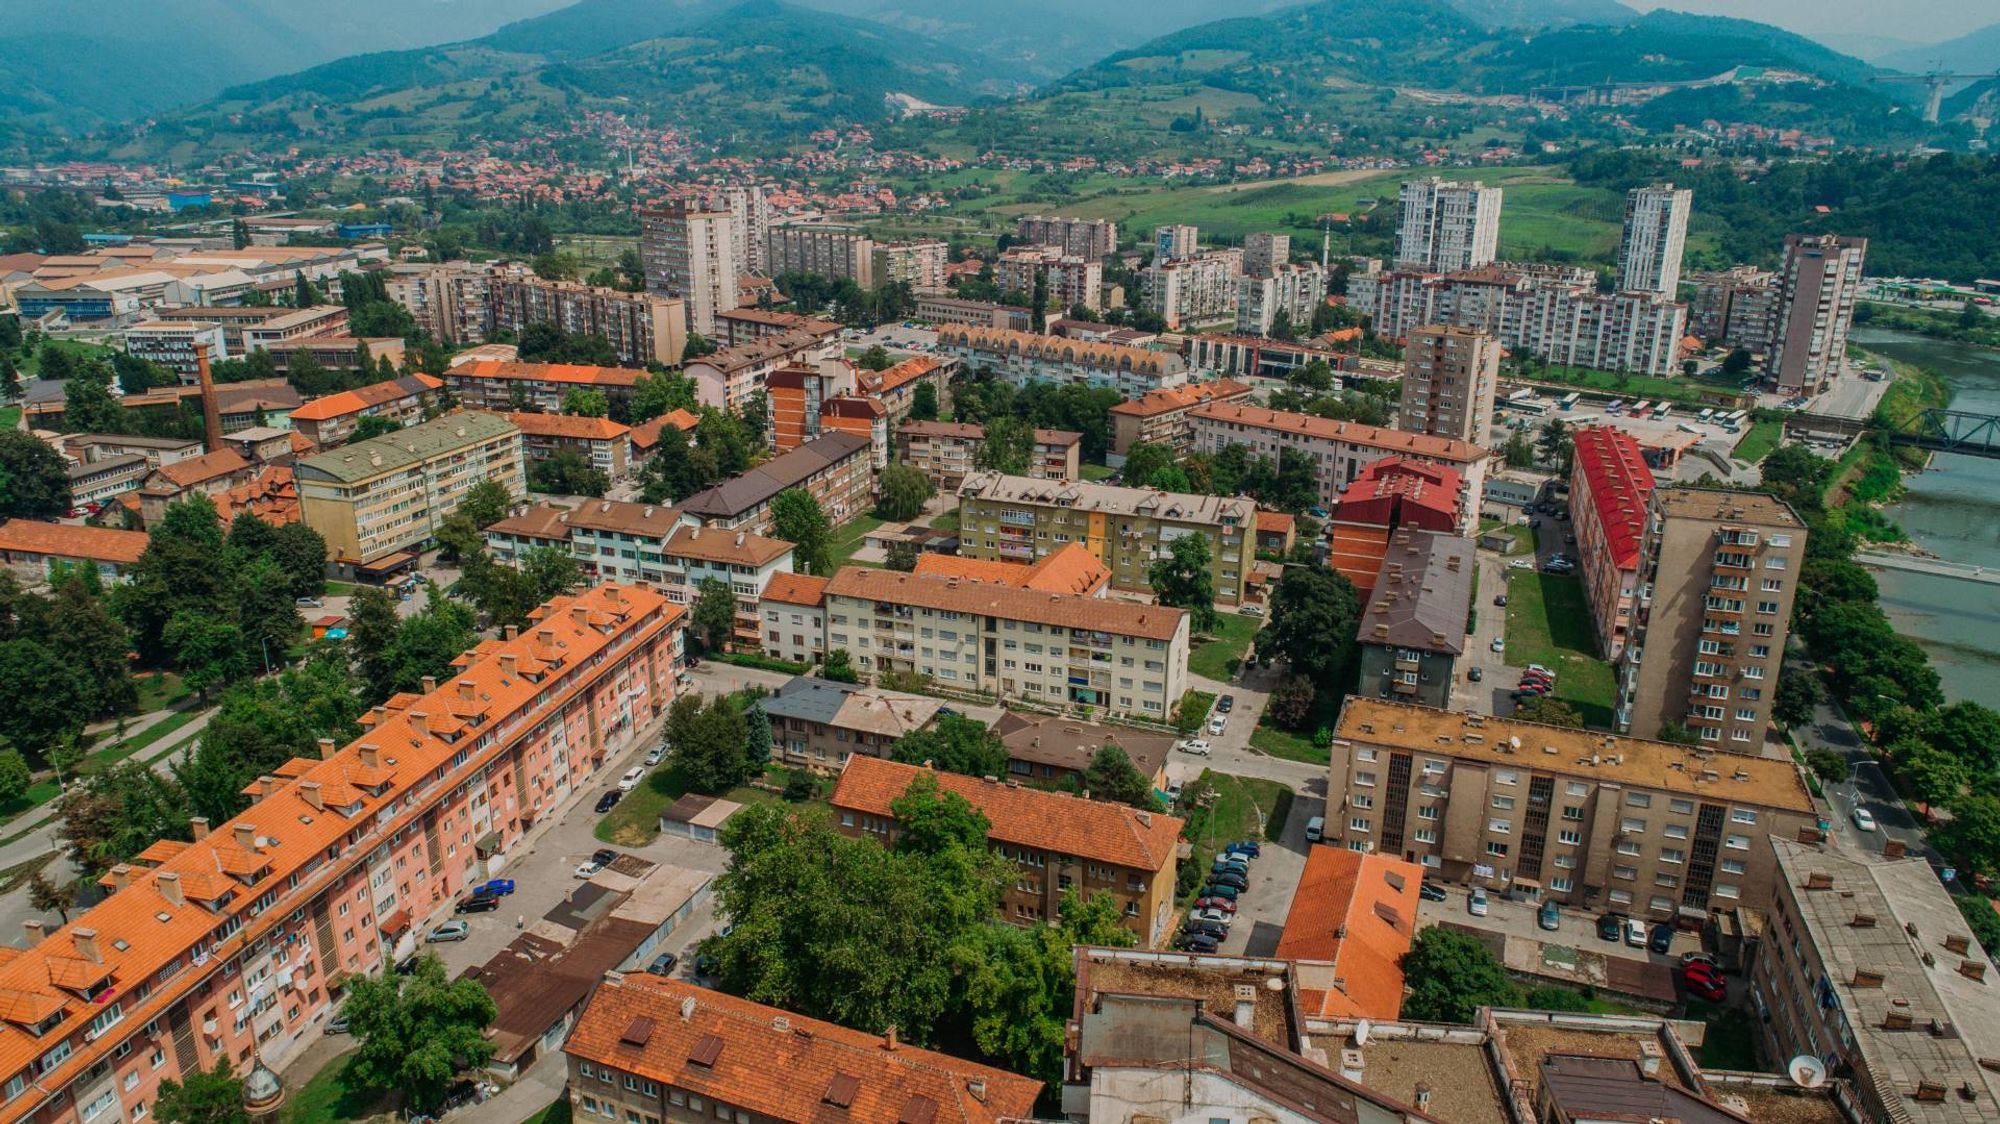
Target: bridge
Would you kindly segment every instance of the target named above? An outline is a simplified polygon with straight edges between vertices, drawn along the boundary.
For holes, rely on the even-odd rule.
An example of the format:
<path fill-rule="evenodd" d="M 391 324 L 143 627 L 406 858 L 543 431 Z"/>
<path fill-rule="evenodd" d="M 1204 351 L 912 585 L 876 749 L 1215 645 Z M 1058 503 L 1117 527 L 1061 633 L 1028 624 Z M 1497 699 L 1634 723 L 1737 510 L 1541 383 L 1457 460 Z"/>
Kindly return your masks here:
<path fill-rule="evenodd" d="M 1991 585 L 2000 585 L 2000 572 L 1971 564 L 1890 552 L 1861 551 L 1854 554 L 1854 560 L 1863 566 L 1881 569 L 1887 569 Z"/>
<path fill-rule="evenodd" d="M 1796 413 L 1785 420 L 1789 428 L 1850 437 L 1874 434 L 1884 437 L 1890 444 L 1914 447 L 1932 451 L 2000 459 L 2000 416 L 1933 408 L 1920 411 L 1901 423 L 1889 424 L 1874 418 L 1854 418 L 1805 412 Z"/>

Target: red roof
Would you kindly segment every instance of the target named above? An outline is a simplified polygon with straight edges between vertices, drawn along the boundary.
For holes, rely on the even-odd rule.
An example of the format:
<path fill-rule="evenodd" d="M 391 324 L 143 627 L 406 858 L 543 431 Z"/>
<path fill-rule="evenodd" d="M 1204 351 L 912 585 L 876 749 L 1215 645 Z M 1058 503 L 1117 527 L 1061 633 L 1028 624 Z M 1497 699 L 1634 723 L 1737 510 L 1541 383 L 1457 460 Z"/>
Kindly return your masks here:
<path fill-rule="evenodd" d="M 1370 462 L 1346 487 L 1331 517 L 1335 523 L 1361 524 L 1387 528 L 1405 527 L 1449 533 L 1456 530 L 1463 483 L 1462 474 L 1452 467 L 1430 461 L 1394 456 Z"/>
<path fill-rule="evenodd" d="M 817 607 L 823 604 L 828 578 L 786 572 L 779 572 L 772 575 L 761 596 L 761 600 Z"/>
<path fill-rule="evenodd" d="M 136 563 L 148 544 L 149 538 L 145 533 L 96 527 L 13 519 L 0 522 L 0 551 L 130 565 Z"/>
<path fill-rule="evenodd" d="M 1655 483 L 1637 441 L 1621 428 L 1589 426 L 1573 429 L 1574 454 L 1572 484 L 1584 493 L 1617 570 L 1637 570 L 1647 502 Z"/>
<path fill-rule="evenodd" d="M 1422 867 L 1391 856 L 1358 853 L 1337 846 L 1311 846 L 1274 954 L 1279 958 L 1332 963 L 1334 988 L 1301 990 L 1308 1016 L 1398 1019 L 1405 985 L 1400 961 L 1410 948 L 1416 926 Z M 1302 984 L 1314 974 L 1300 972 Z"/>
<path fill-rule="evenodd" d="M 670 424 L 684 433 L 692 431 L 698 424 L 700 419 L 697 415 L 681 408 L 677 408 L 632 428 L 631 437 L 634 447 L 641 452 L 649 451 L 658 444 L 663 427 Z"/>

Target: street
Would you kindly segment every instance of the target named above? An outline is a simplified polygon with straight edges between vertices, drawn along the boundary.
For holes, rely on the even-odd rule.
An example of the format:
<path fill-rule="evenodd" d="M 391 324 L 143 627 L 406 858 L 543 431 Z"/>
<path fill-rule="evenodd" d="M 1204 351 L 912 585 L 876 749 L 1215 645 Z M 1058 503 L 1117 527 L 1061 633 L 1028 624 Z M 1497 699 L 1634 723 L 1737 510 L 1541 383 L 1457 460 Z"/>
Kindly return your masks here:
<path fill-rule="evenodd" d="M 1822 784 L 1830 808 L 1831 832 L 1837 845 L 1848 851 L 1880 853 L 1888 839 L 1901 842 L 1910 854 L 1928 858 L 1934 867 L 1943 868 L 1944 859 L 1929 843 L 1916 816 L 1900 799 L 1865 740 L 1830 698 L 1823 698 L 1816 704 L 1811 721 L 1792 730 L 1802 752 L 1810 754 L 1815 748 L 1831 751 L 1847 761 L 1851 770 L 1849 778 L 1836 784 Z M 1877 824 L 1875 832 L 1860 831 L 1852 816 L 1856 807 L 1866 808 Z M 1794 668 L 1809 670 L 1802 660 L 1795 660 Z"/>

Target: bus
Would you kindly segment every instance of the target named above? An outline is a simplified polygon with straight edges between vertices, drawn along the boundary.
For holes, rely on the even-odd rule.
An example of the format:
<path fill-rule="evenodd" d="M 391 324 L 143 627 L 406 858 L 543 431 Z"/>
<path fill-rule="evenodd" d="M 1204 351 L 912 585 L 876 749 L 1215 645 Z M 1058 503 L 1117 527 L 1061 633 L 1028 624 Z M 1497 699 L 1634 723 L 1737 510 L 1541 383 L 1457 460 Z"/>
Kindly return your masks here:
<path fill-rule="evenodd" d="M 1642 401 L 1630 408 L 1629 414 L 1632 418 L 1642 420 L 1647 417 L 1651 408 L 1651 402 Z"/>
<path fill-rule="evenodd" d="M 1511 400 L 1506 405 L 1511 409 L 1520 414 L 1530 416 L 1543 416 L 1549 411 L 1548 403 L 1533 399 Z"/>
<path fill-rule="evenodd" d="M 1617 415 L 1621 413 L 1624 405 L 1623 400 L 1613 400 L 1605 406 L 1605 413 L 1608 415 Z"/>
<path fill-rule="evenodd" d="M 1560 399 L 1559 407 L 1562 412 L 1569 412 L 1577 405 L 1580 400 L 1580 393 L 1573 392 Z"/>
<path fill-rule="evenodd" d="M 1663 399 L 1653 410 L 1652 415 L 1654 419 L 1664 419 L 1669 416 L 1671 409 L 1671 403 Z"/>
<path fill-rule="evenodd" d="M 1700 423 L 1709 423 L 1716 413 L 1715 408 L 1704 408 L 1699 413 L 1697 419 Z"/>
<path fill-rule="evenodd" d="M 1510 404 L 1536 399 L 1536 393 L 1532 388 L 1521 387 L 1508 394 L 1506 401 Z"/>

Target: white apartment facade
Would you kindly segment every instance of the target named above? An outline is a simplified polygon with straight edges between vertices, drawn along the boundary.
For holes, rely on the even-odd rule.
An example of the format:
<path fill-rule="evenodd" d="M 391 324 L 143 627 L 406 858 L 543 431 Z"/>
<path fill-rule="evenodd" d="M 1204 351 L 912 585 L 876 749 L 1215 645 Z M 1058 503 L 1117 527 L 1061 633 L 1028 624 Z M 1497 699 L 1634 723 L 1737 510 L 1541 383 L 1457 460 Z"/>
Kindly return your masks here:
<path fill-rule="evenodd" d="M 738 278 L 742 270 L 734 219 L 729 210 L 700 209 L 682 201 L 660 210 L 641 211 L 641 251 L 649 292 L 683 298 L 689 330 L 712 339 L 716 333 L 716 315 L 738 307 Z"/>
<path fill-rule="evenodd" d="M 1678 291 L 1692 199 L 1692 190 L 1676 188 L 1670 183 L 1635 188 L 1628 193 L 1618 262 L 1619 290 L 1656 293 L 1674 297 Z"/>
<path fill-rule="evenodd" d="M 1453 182 L 1431 177 L 1404 182 L 1399 193 L 1400 215 L 1395 259 L 1396 268 L 1445 272 L 1476 268 L 1496 260 L 1503 190 L 1476 182 Z"/>
<path fill-rule="evenodd" d="M 1102 307 L 1102 265 L 1100 261 L 1071 255 L 1054 246 L 1017 246 L 1003 252 L 995 265 L 995 281 L 1002 292 L 1034 293 L 1038 276 L 1044 279 L 1047 307 L 1066 313 L 1078 305 L 1094 310 Z"/>
<path fill-rule="evenodd" d="M 1310 325 L 1314 310 L 1326 299 L 1327 273 L 1316 263 L 1299 265 L 1282 264 L 1260 275 L 1249 273 L 1238 279 L 1235 324 L 1237 332 L 1268 336 L 1281 313 L 1299 331 Z"/>

